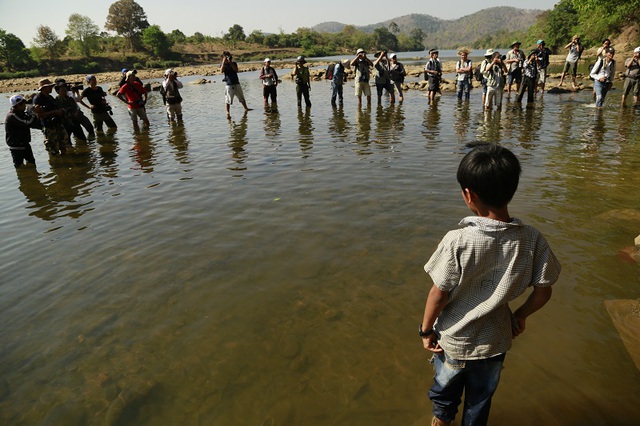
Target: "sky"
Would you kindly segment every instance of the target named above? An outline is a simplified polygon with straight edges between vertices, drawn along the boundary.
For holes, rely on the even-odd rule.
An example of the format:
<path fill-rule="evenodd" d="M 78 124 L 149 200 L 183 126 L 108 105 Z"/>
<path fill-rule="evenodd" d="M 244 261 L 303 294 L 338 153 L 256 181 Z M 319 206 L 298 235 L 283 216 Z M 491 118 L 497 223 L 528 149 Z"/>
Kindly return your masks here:
<path fill-rule="evenodd" d="M 266 1 L 252 0 L 135 0 L 144 10 L 151 25 L 159 25 L 166 34 L 178 28 L 188 37 L 196 32 L 212 36 L 221 36 L 235 24 L 241 25 L 247 35 L 257 29 L 265 33 L 294 32 L 301 27 L 311 27 L 322 22 L 333 21 L 359 26 L 373 24 L 413 13 L 430 15 L 442 19 L 454 19 L 471 14 L 485 8 L 500 6 L 510 6 L 526 9 L 551 9 L 559 0 L 521 0 L 517 1 L 469 0 L 458 0 L 450 4 L 444 3 L 438 7 L 431 6 L 423 0 L 405 0 L 397 3 L 386 0 L 351 0 L 323 3 L 275 0 Z M 60 38 L 64 38 L 69 16 L 75 12 L 88 17 L 103 31 L 109 8 L 116 0 L 0 0 L 0 28 L 19 37 L 27 47 L 32 46 L 38 25 L 50 26 Z M 295 10 L 296 4 L 310 4 L 303 10 Z"/>

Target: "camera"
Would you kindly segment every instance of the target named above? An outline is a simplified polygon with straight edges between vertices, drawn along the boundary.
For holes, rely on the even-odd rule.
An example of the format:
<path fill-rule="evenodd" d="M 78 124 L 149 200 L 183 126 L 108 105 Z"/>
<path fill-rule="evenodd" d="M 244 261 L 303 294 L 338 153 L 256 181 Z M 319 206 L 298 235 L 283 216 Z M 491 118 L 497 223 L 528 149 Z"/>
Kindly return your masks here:
<path fill-rule="evenodd" d="M 74 82 L 72 83 L 66 83 L 67 90 L 69 91 L 78 92 L 85 89 L 82 82 Z"/>
<path fill-rule="evenodd" d="M 107 104 L 105 106 L 105 110 L 109 115 L 113 115 L 113 111 L 111 105 Z"/>
<path fill-rule="evenodd" d="M 222 56 L 225 59 L 231 60 L 232 58 L 232 56 L 230 52 L 228 51 L 223 51 Z"/>

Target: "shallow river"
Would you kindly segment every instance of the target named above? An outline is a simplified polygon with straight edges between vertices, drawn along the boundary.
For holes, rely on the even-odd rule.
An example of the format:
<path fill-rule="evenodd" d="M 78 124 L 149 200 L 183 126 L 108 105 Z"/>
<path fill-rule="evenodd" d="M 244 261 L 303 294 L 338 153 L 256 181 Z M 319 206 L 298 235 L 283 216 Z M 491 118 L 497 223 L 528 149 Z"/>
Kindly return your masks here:
<path fill-rule="evenodd" d="M 526 333 L 513 343 L 492 408 L 491 425 L 640 425 L 640 375 L 604 307 L 604 300 L 638 298 L 640 286 L 640 266 L 619 254 L 640 232 L 640 110 L 619 108 L 620 89 L 611 93 L 602 112 L 594 109 L 590 91 L 565 95 L 547 94 L 530 110 L 506 100 L 502 113 L 483 114 L 478 88 L 469 104 L 461 104 L 449 93 L 430 106 L 422 92 L 408 92 L 404 104 L 358 109 L 349 81 L 344 108 L 332 110 L 328 82 L 313 82 L 311 110 L 297 109 L 293 83 L 287 79 L 279 86 L 279 112 L 264 111 L 256 72 L 240 75 L 251 111 L 244 116 L 241 105 L 233 104 L 231 121 L 225 119 L 221 78 L 208 85 L 184 85 L 184 126 L 168 126 L 158 93 L 149 96 L 150 130 L 134 133 L 123 105 L 111 96 L 118 132 L 76 145 L 70 154 L 49 159 L 38 132 L 32 132 L 37 169 L 14 171 L 6 146 L 0 160 L 1 229 L 4 243 L 0 259 L 0 424 L 243 425 L 426 425 L 431 417 L 427 393 L 433 375 L 417 331 L 430 281 L 422 268 L 442 236 L 468 214 L 454 176 L 468 143 L 497 142 L 513 150 L 521 159 L 524 176 L 509 211 L 544 232 L 564 268 L 549 305 L 529 319 Z"/>

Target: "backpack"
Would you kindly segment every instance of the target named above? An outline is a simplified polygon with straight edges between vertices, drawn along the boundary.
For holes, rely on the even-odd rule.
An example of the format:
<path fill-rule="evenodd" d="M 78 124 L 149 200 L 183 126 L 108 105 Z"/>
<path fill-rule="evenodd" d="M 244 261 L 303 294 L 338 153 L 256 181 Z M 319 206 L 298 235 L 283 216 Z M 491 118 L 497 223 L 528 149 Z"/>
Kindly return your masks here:
<path fill-rule="evenodd" d="M 474 77 L 476 81 L 481 82 L 483 82 L 482 81 L 484 77 L 481 71 L 482 62 L 475 67 L 475 68 L 473 72 Z"/>
<path fill-rule="evenodd" d="M 335 64 L 330 64 L 327 68 L 325 75 L 325 79 L 330 80 L 332 80 L 334 75 Z"/>

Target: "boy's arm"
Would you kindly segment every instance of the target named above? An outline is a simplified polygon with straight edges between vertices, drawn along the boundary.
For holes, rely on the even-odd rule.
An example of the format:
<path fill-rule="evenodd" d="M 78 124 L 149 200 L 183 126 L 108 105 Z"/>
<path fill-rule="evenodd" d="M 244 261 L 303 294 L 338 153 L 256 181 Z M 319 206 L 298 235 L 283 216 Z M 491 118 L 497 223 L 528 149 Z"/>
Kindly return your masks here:
<path fill-rule="evenodd" d="M 447 304 L 449 297 L 449 293 L 441 290 L 434 284 L 429 293 L 426 303 L 422 324 L 422 330 L 425 331 L 432 330 L 435 322 L 437 318 Z M 424 348 L 430 351 L 437 353 L 443 352 L 443 349 L 437 344 L 437 337 L 435 333 L 432 333 L 427 336 L 422 337 L 422 340 Z"/>
<path fill-rule="evenodd" d="M 527 317 L 542 308 L 550 299 L 552 292 L 552 287 L 542 287 L 534 286 L 532 292 L 524 303 L 514 313 L 514 318 L 515 320 L 512 324 L 512 330 L 514 338 L 525 331 Z"/>

